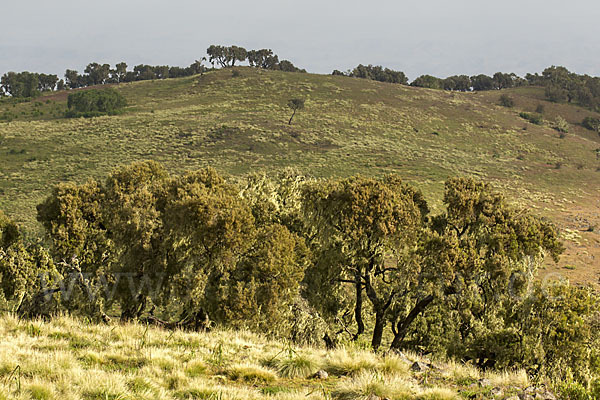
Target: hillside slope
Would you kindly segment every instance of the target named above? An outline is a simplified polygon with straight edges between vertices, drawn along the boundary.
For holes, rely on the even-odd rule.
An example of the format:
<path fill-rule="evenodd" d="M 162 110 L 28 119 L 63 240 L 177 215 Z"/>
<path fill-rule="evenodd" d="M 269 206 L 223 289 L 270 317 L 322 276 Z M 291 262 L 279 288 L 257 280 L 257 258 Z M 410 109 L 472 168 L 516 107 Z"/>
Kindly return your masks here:
<path fill-rule="evenodd" d="M 289 167 L 319 177 L 397 173 L 423 190 L 434 205 L 440 203 L 444 179 L 455 175 L 470 175 L 490 182 L 508 194 L 512 200 L 550 218 L 560 226 L 568 249 L 558 265 L 549 266 L 547 272 L 558 272 L 576 282 L 597 282 L 600 268 L 600 228 L 590 231 L 594 225 L 600 226 L 600 164 L 596 151 L 600 146 L 600 137 L 576 125 L 591 112 L 575 106 L 549 103 L 543 100 L 543 89 L 530 87 L 502 91 L 515 99 L 515 108 L 505 108 L 498 105 L 499 92 L 457 93 L 417 88 L 344 77 L 257 70 L 241 67 L 237 74 L 224 70 L 187 78 L 138 82 L 116 86 L 131 104 L 124 115 L 91 119 L 62 119 L 68 92 L 55 93 L 28 103 L 0 103 L 0 114 L 13 121 L 0 123 L 0 208 L 34 232 L 40 229 L 35 220 L 35 207 L 58 182 L 102 178 L 116 166 L 143 159 L 159 160 L 175 173 L 209 165 L 237 177 L 247 173 Z M 545 119 L 552 122 L 559 114 L 570 123 L 570 131 L 562 140 L 550 122 L 535 126 L 518 116 L 521 111 L 533 112 L 540 103 L 545 106 Z M 288 100 L 295 97 L 306 98 L 306 108 L 298 113 L 291 125 L 286 124 L 292 112 L 286 106 Z"/>

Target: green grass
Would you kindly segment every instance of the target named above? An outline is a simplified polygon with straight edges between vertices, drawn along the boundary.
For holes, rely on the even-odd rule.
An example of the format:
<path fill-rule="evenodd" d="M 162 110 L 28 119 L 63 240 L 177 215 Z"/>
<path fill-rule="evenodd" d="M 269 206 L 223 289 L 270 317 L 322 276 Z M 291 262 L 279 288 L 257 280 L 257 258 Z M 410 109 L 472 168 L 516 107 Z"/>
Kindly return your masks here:
<path fill-rule="evenodd" d="M 568 221 L 576 213 L 596 224 L 600 219 L 597 212 L 600 184 L 596 149 L 600 147 L 600 137 L 578 125 L 587 115 L 598 115 L 579 107 L 545 102 L 543 88 L 525 87 L 503 91 L 516 102 L 511 109 L 498 105 L 498 92 L 458 93 L 382 83 L 354 78 L 239 68 L 240 76 L 234 77 L 230 71 L 214 71 L 201 76 L 123 84 L 114 87 L 124 95 L 130 105 L 122 115 L 89 119 L 67 119 L 63 117 L 68 92 L 53 93 L 28 102 L 0 101 L 0 116 L 10 114 L 10 121 L 0 118 L 0 208 L 37 236 L 42 229 L 35 219 L 35 208 L 58 182 L 83 182 L 90 178 L 103 179 L 115 167 L 138 160 L 152 159 L 164 163 L 170 171 L 176 173 L 209 165 L 237 179 L 248 173 L 291 167 L 317 177 L 396 173 L 419 186 L 434 205 L 439 207 L 444 180 L 454 175 L 469 175 L 488 181 L 509 194 L 513 200 L 565 227 L 573 227 Z M 597 232 L 589 232 L 581 243 L 588 255 L 575 246 L 568 248 L 566 263 L 597 266 L 600 255 Z M 539 103 L 544 105 L 544 121 L 553 121 L 560 115 L 569 123 L 569 136 L 560 140 L 550 122 L 534 125 L 518 117 L 521 112 L 534 113 Z M 297 113 L 291 126 L 287 122 L 291 114 L 286 102 L 292 98 L 306 99 L 306 107 Z"/>
<path fill-rule="evenodd" d="M 39 331 L 36 336 L 28 335 L 21 320 L 9 315 L 2 315 L 0 321 L 0 398 L 57 400 L 128 399 L 134 400 L 155 399 L 299 400 L 368 399 L 371 394 L 395 400 L 431 399 L 483 398 L 493 388 L 500 388 L 506 393 L 518 393 L 531 385 L 524 371 L 501 373 L 485 373 L 467 365 L 440 361 L 427 373 L 412 373 L 409 367 L 413 361 L 429 362 L 413 353 L 405 357 L 379 355 L 357 348 L 344 348 L 333 351 L 312 347 L 296 347 L 244 331 L 216 329 L 208 333 L 172 332 L 136 324 L 93 325 L 70 317 L 57 317 L 51 322 L 36 322 Z M 69 337 L 85 338 L 98 346 L 93 350 L 65 345 Z M 331 373 L 327 379 L 318 379 L 308 376 L 318 369 L 330 369 Z M 223 360 L 218 366 L 210 362 L 217 345 L 222 349 Z M 296 360 L 290 369 L 288 362 L 265 365 L 265 360 Z M 148 345 L 140 350 L 137 339 L 142 335 L 147 336 Z M 491 386 L 471 385 L 484 377 Z M 286 349 L 296 357 L 280 357 Z M 186 341 L 194 346 L 181 346 Z"/>

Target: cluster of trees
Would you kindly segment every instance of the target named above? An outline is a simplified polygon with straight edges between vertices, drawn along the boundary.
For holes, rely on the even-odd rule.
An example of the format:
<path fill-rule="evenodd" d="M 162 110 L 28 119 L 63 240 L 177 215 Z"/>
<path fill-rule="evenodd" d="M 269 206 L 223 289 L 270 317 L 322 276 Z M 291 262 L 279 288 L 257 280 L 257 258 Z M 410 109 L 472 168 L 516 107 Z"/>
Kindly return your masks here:
<path fill-rule="evenodd" d="M 205 57 L 184 68 L 175 66 L 161 65 L 154 66 L 142 64 L 134 66 L 133 70 L 127 71 L 128 65 L 124 62 L 117 63 L 114 68 L 109 64 L 102 64 L 95 62 L 88 64 L 83 73 L 71 69 L 67 69 L 64 76 L 65 80 L 59 79 L 57 75 L 26 72 L 9 72 L 3 75 L 0 82 L 0 96 L 10 96 L 16 98 L 34 97 L 45 91 L 72 89 L 106 84 L 172 78 L 176 78 L 201 74 L 208 70 L 203 64 Z M 303 69 L 297 68 L 293 63 L 287 60 L 282 60 L 269 49 L 252 50 L 248 51 L 240 46 L 225 46 L 211 45 L 207 50 L 208 57 L 214 68 L 215 63 L 221 67 L 233 67 L 238 62 L 248 61 L 249 65 L 253 67 L 290 72 L 307 72 Z"/>
<path fill-rule="evenodd" d="M 596 110 L 600 109 L 600 77 L 593 77 L 586 75 L 579 75 L 569 71 L 564 67 L 552 66 L 544 70 L 541 75 L 528 73 L 523 79 L 514 73 L 506 73 L 498 72 L 491 76 L 481 74 L 472 76 L 462 75 L 457 75 L 444 78 L 440 78 L 430 75 L 422 75 L 413 80 L 410 85 L 416 87 L 455 91 L 479 91 L 498 90 L 528 85 L 544 86 L 546 98 L 554 102 L 572 102 Z M 379 66 L 365 66 L 361 64 L 352 70 L 344 72 L 335 69 L 331 75 L 337 75 L 361 78 L 393 83 L 408 84 L 408 79 L 402 71 L 395 71 Z"/>
<path fill-rule="evenodd" d="M 214 67 L 215 63 L 223 68 L 234 67 L 238 61 L 240 63 L 247 60 L 250 66 L 259 68 L 289 72 L 306 72 L 306 70 L 298 68 L 291 62 L 287 60 L 279 60 L 279 57 L 270 49 L 251 50 L 249 51 L 244 48 L 235 45 L 231 46 L 211 45 L 207 50 L 208 60 Z"/>
<path fill-rule="evenodd" d="M 571 72 L 567 68 L 560 66 L 552 66 L 544 70 L 541 75 L 537 74 L 527 74 L 526 78 L 531 84 L 545 86 L 545 93 L 548 100 L 555 102 L 563 102 L 576 103 L 582 106 L 597 110 L 600 106 L 600 78 L 587 75 L 581 75 Z"/>
<path fill-rule="evenodd" d="M 333 75 L 346 76 L 374 80 L 381 82 L 395 83 L 407 85 L 408 83 L 408 79 L 404 73 L 400 71 L 396 71 L 380 66 L 366 65 L 359 64 L 357 67 L 344 73 L 335 69 L 332 74 Z"/>
<path fill-rule="evenodd" d="M 513 73 L 505 73 L 497 72 L 492 77 L 482 74 L 469 77 L 466 75 L 457 75 L 444 78 L 440 78 L 430 75 L 421 75 L 409 84 L 412 86 L 443 90 L 462 91 L 473 91 L 496 90 L 515 87 L 527 84 L 527 81 Z M 400 71 L 395 71 L 379 66 L 365 66 L 361 64 L 352 70 L 345 72 L 334 70 L 331 75 L 337 75 L 361 78 L 393 83 L 408 84 L 408 79 L 404 73 Z"/>
<path fill-rule="evenodd" d="M 4 74 L 0 79 L 0 96 L 4 95 L 19 98 L 24 98 L 35 97 L 41 93 L 39 92 L 51 91 L 56 89 L 60 90 L 64 88 L 64 81 L 58 79 L 58 75 L 33 73 L 25 71 L 20 73 L 10 72 Z"/>
<path fill-rule="evenodd" d="M 411 84 L 412 86 L 461 91 L 470 91 L 497 90 L 527 85 L 544 86 L 546 98 L 550 101 L 557 102 L 573 102 L 585 107 L 597 110 L 600 106 L 600 78 L 587 75 L 580 75 L 570 72 L 567 68 L 560 66 L 551 66 L 543 71 L 541 75 L 537 73 L 533 74 L 529 73 L 523 78 L 513 73 L 505 73 L 497 72 L 492 77 L 482 74 L 470 77 L 463 75 L 450 77 L 443 79 L 428 75 L 423 75 L 415 79 Z"/>
<path fill-rule="evenodd" d="M 185 68 L 165 65 L 163 66 L 154 66 L 142 64 L 135 66 L 131 72 L 127 70 L 128 65 L 124 62 L 119 63 L 113 68 L 108 64 L 90 63 L 85 69 L 82 75 L 78 71 L 67 69 L 65 73 L 65 77 L 66 87 L 73 89 L 78 88 L 96 85 L 158 79 L 175 78 L 200 74 L 206 71 L 206 67 L 202 64 L 202 60 L 196 62 Z"/>
<path fill-rule="evenodd" d="M 421 75 L 412 82 L 410 86 L 457 91 L 478 91 L 497 90 L 526 85 L 527 81 L 513 73 L 506 73 L 498 72 L 491 76 L 481 74 L 472 76 L 462 75 L 451 76 L 443 79 L 428 75 Z"/>
<path fill-rule="evenodd" d="M 38 208 L 38 217 L 52 242 L 51 250 L 24 245 L 14 224 L 0 217 L 0 293 L 3 301 L 24 316 L 47 316 L 66 311 L 104 320 L 117 311 L 123 320 L 138 319 L 168 327 L 207 328 L 212 323 L 248 328 L 299 340 L 314 340 L 326 334 L 331 344 L 341 340 L 369 340 L 372 348 L 413 349 L 468 360 L 484 368 L 526 367 L 530 372 L 586 382 L 599 372 L 599 302 L 590 290 L 560 284 L 546 285 L 536 280 L 536 271 L 545 255 L 556 259 L 563 249 L 553 225 L 511 205 L 487 185 L 464 177 L 446 181 L 443 212 L 432 215 L 422 193 L 396 176 L 316 181 L 286 170 L 273 179 L 262 175 L 251 175 L 242 186 L 232 185 L 211 168 L 171 177 L 160 164 L 145 161 L 115 170 L 106 181 L 59 185 Z"/>
<path fill-rule="evenodd" d="M 109 88 L 104 90 L 92 89 L 84 91 L 79 91 L 69 94 L 67 104 L 68 109 L 65 116 L 69 118 L 80 117 L 93 117 L 103 115 L 115 115 L 121 112 L 123 108 L 127 105 L 126 99 L 116 90 Z"/>
<path fill-rule="evenodd" d="M 600 134 L 600 118 L 599 118 L 588 116 L 583 119 L 582 124 L 586 129 L 594 131 Z"/>

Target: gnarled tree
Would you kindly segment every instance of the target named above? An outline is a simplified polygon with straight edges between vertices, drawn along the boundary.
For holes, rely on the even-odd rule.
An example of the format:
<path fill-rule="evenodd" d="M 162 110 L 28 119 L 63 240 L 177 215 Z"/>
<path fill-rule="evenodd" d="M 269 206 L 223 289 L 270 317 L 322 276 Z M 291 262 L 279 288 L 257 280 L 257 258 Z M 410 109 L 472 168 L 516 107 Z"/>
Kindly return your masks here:
<path fill-rule="evenodd" d="M 389 259 L 402 254 L 416 245 L 428 208 L 421 193 L 394 176 L 389 176 L 383 179 L 353 178 L 324 185 L 309 186 L 305 191 L 305 213 L 311 231 L 308 235 L 314 238 L 312 243 L 318 258 L 307 274 L 308 297 L 324 311 L 333 303 L 327 298 L 332 292 L 344 297 L 351 296 L 349 291 L 339 286 L 350 285 L 355 295 L 350 299 L 339 299 L 340 303 L 353 303 L 356 330 L 355 339 L 366 330 L 363 318 L 364 300 L 370 301 L 375 317 L 371 343 L 374 350 L 380 346 L 389 312 L 397 297 L 403 295 L 394 277 L 402 273 L 403 265 L 389 265 Z"/>

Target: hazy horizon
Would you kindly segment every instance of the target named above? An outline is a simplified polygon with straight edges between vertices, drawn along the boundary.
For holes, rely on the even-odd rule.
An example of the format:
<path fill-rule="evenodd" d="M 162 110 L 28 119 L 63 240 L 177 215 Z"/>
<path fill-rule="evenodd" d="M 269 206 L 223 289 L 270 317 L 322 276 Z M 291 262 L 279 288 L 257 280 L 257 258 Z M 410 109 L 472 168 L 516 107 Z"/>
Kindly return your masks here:
<path fill-rule="evenodd" d="M 25 70 L 63 75 L 66 68 L 82 71 L 89 62 L 114 63 L 125 61 L 131 68 L 138 64 L 187 66 L 204 55 L 209 44 L 239 45 L 249 49 L 270 48 L 283 59 L 288 59 L 310 72 L 330 74 L 333 69 L 346 70 L 360 63 L 379 65 L 404 71 L 411 80 L 422 74 L 430 74 L 442 77 L 457 74 L 512 72 L 523 75 L 527 72 L 538 72 L 551 65 L 562 65 L 578 73 L 600 76 L 600 44 L 598 40 L 600 5 L 589 0 L 574 0 L 568 3 L 556 0 L 507 1 L 490 5 L 475 0 L 403 2 L 381 1 L 367 3 L 350 0 L 341 5 L 310 0 L 299 3 L 288 0 L 269 0 L 251 4 L 240 0 L 210 4 L 179 0 L 166 3 L 155 0 L 105 1 L 101 4 L 84 1 L 65 0 L 43 1 L 26 0 L 2 5 L 5 17 L 0 29 L 0 73 Z"/>

